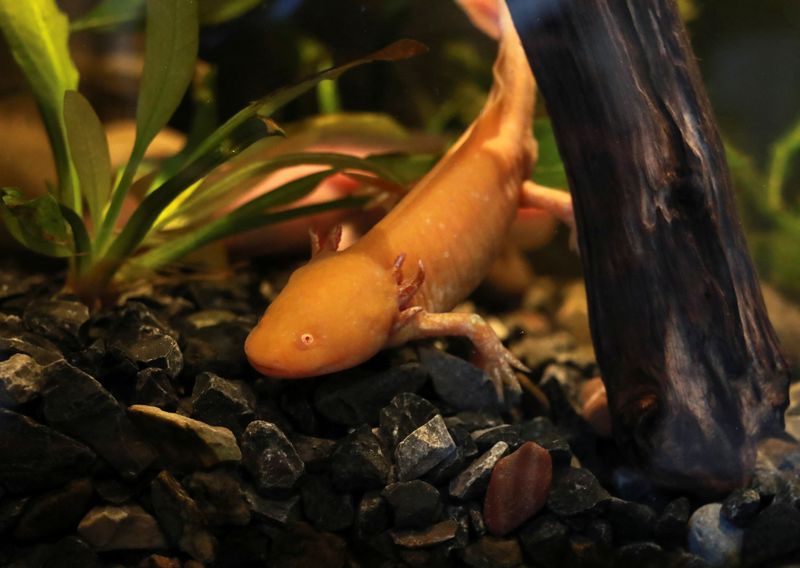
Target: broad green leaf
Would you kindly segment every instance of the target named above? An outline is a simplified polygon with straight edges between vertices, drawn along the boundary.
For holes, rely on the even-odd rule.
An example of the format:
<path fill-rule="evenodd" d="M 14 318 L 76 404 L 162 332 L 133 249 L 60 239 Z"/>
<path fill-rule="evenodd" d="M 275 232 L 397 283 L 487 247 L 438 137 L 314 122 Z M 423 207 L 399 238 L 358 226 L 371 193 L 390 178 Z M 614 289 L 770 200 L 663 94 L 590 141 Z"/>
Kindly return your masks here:
<path fill-rule="evenodd" d="M 74 264 L 74 268 L 78 275 L 82 275 L 88 271 L 92 263 L 92 256 L 91 243 L 83 219 L 73 210 L 61 204 L 60 209 L 63 218 L 70 227 L 73 238 L 73 249 L 72 260 Z"/>
<path fill-rule="evenodd" d="M 313 88 L 321 81 L 335 79 L 345 72 L 355 67 L 377 61 L 395 61 L 409 58 L 425 52 L 427 48 L 421 43 L 408 39 L 404 39 L 393 43 L 382 49 L 347 63 L 318 73 L 293 85 L 281 88 L 247 106 L 232 117 L 221 126 L 198 147 L 192 156 L 192 160 L 212 150 L 250 118 L 268 118 L 277 110 L 292 100 Z"/>
<path fill-rule="evenodd" d="M 137 127 L 136 136 L 130 159 L 116 188 L 113 193 L 111 203 L 97 238 L 99 251 L 104 251 L 117 219 L 126 194 L 147 148 L 158 133 L 167 123 L 180 102 L 192 78 L 198 47 L 197 0 L 147 0 L 147 22 L 144 67 L 137 105 L 136 121 Z"/>
<path fill-rule="evenodd" d="M 534 126 L 535 136 L 538 142 L 539 156 L 532 175 L 533 179 L 538 183 L 545 186 L 556 188 L 568 188 L 568 182 L 564 166 L 559 153 L 557 144 L 550 120 L 546 118 L 536 119 Z"/>
<path fill-rule="evenodd" d="M 20 190 L 9 188 L 1 188 L 0 193 L 0 214 L 7 228 L 14 238 L 31 250 L 44 255 L 56 257 L 70 257 L 73 253 L 70 243 L 68 226 L 62 215 L 60 205 L 50 194 L 29 200 L 25 199 Z"/>
<path fill-rule="evenodd" d="M 78 73 L 70 57 L 68 47 L 68 20 L 58 9 L 54 0 L 0 0 L 0 26 L 15 59 L 28 80 L 41 112 L 54 154 L 59 178 L 59 190 L 56 198 L 80 212 L 81 200 L 73 190 L 74 174 L 71 165 L 64 127 L 62 110 L 65 91 L 78 89 Z"/>
<path fill-rule="evenodd" d="M 102 29 L 117 26 L 126 23 L 142 20 L 145 12 L 145 0 L 104 0 L 70 24 L 70 31 L 74 32 L 91 29 Z"/>
<path fill-rule="evenodd" d="M 87 202 L 94 228 L 100 226 L 103 210 L 110 194 L 111 170 L 108 146 L 104 128 L 89 102 L 78 91 L 66 91 L 64 103 L 64 117 L 67 135 L 81 193 Z"/>
<path fill-rule="evenodd" d="M 141 21 L 144 17 L 146 0 L 104 0 L 70 24 L 70 31 L 94 30 L 114 27 L 119 25 Z M 262 0 L 199 0 L 199 20 L 202 25 L 212 25 L 224 22 L 242 15 L 260 4 Z"/>

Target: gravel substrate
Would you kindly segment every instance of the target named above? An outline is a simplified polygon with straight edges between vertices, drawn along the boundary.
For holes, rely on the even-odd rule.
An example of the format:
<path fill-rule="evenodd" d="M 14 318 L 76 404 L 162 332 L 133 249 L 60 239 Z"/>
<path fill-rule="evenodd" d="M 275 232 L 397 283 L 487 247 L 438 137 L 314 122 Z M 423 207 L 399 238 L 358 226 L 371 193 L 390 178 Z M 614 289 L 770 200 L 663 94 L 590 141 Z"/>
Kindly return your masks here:
<path fill-rule="evenodd" d="M 384 352 L 363 366 L 331 376 L 303 381 L 271 381 L 250 370 L 242 351 L 244 340 L 276 286 L 247 270 L 221 280 L 186 279 L 128 293 L 117 307 L 93 315 L 75 299 L 59 294 L 52 277 L 6 269 L 0 271 L 0 566 L 63 567 L 137 566 L 158 568 L 216 566 L 334 567 L 465 566 L 476 567 L 635 566 L 788 566 L 800 560 L 800 448 L 790 436 L 763 443 L 752 485 L 715 500 L 661 492 L 621 460 L 609 438 L 607 414 L 581 317 L 580 288 L 539 280 L 523 300 L 527 309 L 491 319 L 514 353 L 534 370 L 522 398 L 509 409 L 500 405 L 486 376 L 463 359 L 470 347 L 460 340 L 422 343 Z M 800 414 L 796 382 L 791 413 Z"/>

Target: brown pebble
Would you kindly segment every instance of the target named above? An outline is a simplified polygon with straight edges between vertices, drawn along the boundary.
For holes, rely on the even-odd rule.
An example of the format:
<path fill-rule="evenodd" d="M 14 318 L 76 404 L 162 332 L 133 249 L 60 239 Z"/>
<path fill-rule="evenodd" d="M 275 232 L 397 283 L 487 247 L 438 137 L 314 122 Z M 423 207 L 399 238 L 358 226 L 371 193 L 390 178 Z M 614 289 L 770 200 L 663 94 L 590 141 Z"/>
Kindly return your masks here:
<path fill-rule="evenodd" d="M 484 503 L 484 518 L 487 529 L 494 535 L 501 536 L 511 532 L 536 514 L 546 504 L 552 481 L 552 462 L 548 451 L 533 442 L 526 442 L 516 451 L 500 460 L 494 467 Z"/>
<path fill-rule="evenodd" d="M 587 381 L 581 385 L 580 393 L 579 397 L 582 405 L 581 415 L 591 426 L 598 436 L 603 437 L 610 438 L 612 434 L 612 423 L 608 405 L 607 393 L 604 385 L 599 377 Z"/>

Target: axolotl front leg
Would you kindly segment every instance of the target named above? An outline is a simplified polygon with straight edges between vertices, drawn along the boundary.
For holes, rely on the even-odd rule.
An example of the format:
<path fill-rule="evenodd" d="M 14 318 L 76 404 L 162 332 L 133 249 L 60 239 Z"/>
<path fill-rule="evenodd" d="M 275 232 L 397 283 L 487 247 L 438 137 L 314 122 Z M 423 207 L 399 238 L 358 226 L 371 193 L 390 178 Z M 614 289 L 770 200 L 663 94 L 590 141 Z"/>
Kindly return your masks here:
<path fill-rule="evenodd" d="M 432 313 L 417 305 L 413 305 L 412 301 L 415 293 L 425 280 L 424 266 L 420 260 L 416 275 L 408 280 L 403 280 L 402 271 L 404 255 L 400 255 L 393 266 L 398 287 L 398 313 L 389 343 L 404 343 L 411 340 L 434 337 L 449 336 L 459 336 L 468 338 L 472 343 L 477 353 L 473 362 L 487 373 L 495 387 L 499 400 L 504 401 L 506 388 L 514 400 L 522 391 L 513 369 L 525 372 L 531 371 L 507 350 L 489 324 L 480 315 L 464 313 Z"/>

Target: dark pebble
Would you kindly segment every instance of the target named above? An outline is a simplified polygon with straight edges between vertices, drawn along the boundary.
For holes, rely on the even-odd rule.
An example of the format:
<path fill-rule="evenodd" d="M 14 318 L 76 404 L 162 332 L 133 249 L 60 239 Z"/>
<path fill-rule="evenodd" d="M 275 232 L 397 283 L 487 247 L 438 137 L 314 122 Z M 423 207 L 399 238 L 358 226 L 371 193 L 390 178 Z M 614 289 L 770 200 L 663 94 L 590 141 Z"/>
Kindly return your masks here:
<path fill-rule="evenodd" d="M 175 478 L 166 471 L 162 471 L 153 481 L 151 485 L 151 499 L 155 516 L 169 541 L 181 550 L 200 562 L 209 563 L 215 559 L 216 540 L 204 527 L 204 518 L 197 504 Z"/>
<path fill-rule="evenodd" d="M 616 551 L 615 558 L 615 566 L 622 568 L 628 568 L 634 566 L 638 568 L 659 568 L 665 565 L 666 558 L 666 554 L 662 548 L 655 542 L 637 542 L 623 545 Z"/>
<path fill-rule="evenodd" d="M 356 534 L 359 539 L 366 541 L 388 529 L 391 524 L 389 506 L 379 491 L 372 491 L 364 494 L 359 503 L 357 508 L 355 522 Z"/>
<path fill-rule="evenodd" d="M 322 475 L 308 475 L 304 481 L 301 490 L 303 508 L 306 516 L 314 525 L 318 529 L 322 531 L 340 531 L 346 529 L 352 525 L 354 520 L 354 509 L 352 497 L 348 494 L 335 491 L 327 477 Z"/>
<path fill-rule="evenodd" d="M 624 543 L 647 540 L 653 538 L 657 519 L 655 511 L 649 506 L 612 497 L 607 503 L 606 516 L 613 528 L 615 536 L 620 543 Z"/>
<path fill-rule="evenodd" d="M 800 472 L 783 472 L 783 482 L 775 496 L 773 503 L 782 503 L 790 505 L 796 508 L 800 509 Z"/>
<path fill-rule="evenodd" d="M 419 353 L 421 366 L 431 377 L 434 389 L 442 400 L 456 410 L 466 410 L 487 409 L 499 406 L 496 390 L 488 375 L 481 369 L 463 359 L 436 349 L 428 348 L 420 348 Z"/>
<path fill-rule="evenodd" d="M 420 480 L 394 483 L 387 486 L 382 494 L 389 505 L 393 515 L 394 527 L 399 529 L 406 528 L 422 528 L 434 524 L 442 513 L 442 506 L 439 491 L 430 484 Z"/>
<path fill-rule="evenodd" d="M 240 381 L 230 381 L 212 373 L 203 372 L 196 377 L 191 397 L 191 417 L 211 425 L 225 427 L 231 430 L 237 437 L 241 436 L 247 426 L 255 417 L 256 398 L 250 386 Z"/>
<path fill-rule="evenodd" d="M 259 567 L 270 566 L 270 555 L 272 543 L 271 528 L 264 525 L 253 525 L 228 532 L 220 535 L 218 545 L 215 566 L 224 567 Z M 184 564 L 184 568 L 190 568 L 188 564 Z"/>
<path fill-rule="evenodd" d="M 124 478 L 136 478 L 156 459 L 156 453 L 130 421 L 120 403 L 95 379 L 64 361 L 60 361 L 46 367 L 46 385 L 43 395 L 43 411 L 48 424 L 85 443 L 104 459 Z"/>
<path fill-rule="evenodd" d="M 301 500 L 299 495 L 295 495 L 284 499 L 267 499 L 259 495 L 252 486 L 245 486 L 243 489 L 244 498 L 248 506 L 252 519 L 261 522 L 267 521 L 268 522 L 276 523 L 280 526 L 286 526 L 298 520 L 302 517 L 302 513 Z"/>
<path fill-rule="evenodd" d="M 345 568 L 345 563 L 347 559 L 347 547 L 345 541 L 337 535 L 324 532 L 319 532 L 306 523 L 294 523 L 287 531 L 273 535 L 273 545 L 270 560 L 266 565 L 272 568 L 312 568 L 316 567 Z"/>
<path fill-rule="evenodd" d="M 253 421 L 247 427 L 242 437 L 242 464 L 255 481 L 258 489 L 266 494 L 275 491 L 289 490 L 293 488 L 304 472 L 304 465 L 293 446 L 280 429 L 274 424 L 263 421 Z"/>
<path fill-rule="evenodd" d="M 397 465 L 397 476 L 400 481 L 410 480 L 422 476 L 451 455 L 457 448 L 440 414 L 436 416 L 412 432 L 399 443 L 395 450 L 395 461 Z"/>
<path fill-rule="evenodd" d="M 164 535 L 155 518 L 137 504 L 129 504 L 118 506 L 110 505 L 93 507 L 82 519 L 78 527 L 78 535 L 99 551 L 164 549 L 168 547 Z"/>
<path fill-rule="evenodd" d="M 689 500 L 685 497 L 681 497 L 672 501 L 666 506 L 657 520 L 655 526 L 655 533 L 659 541 L 665 544 L 672 544 L 683 543 L 685 539 L 687 531 L 687 524 L 692 512 Z"/>
<path fill-rule="evenodd" d="M 483 411 L 462 411 L 454 415 L 445 418 L 448 428 L 459 427 L 465 429 L 470 432 L 487 429 L 502 425 L 504 422 L 501 416 L 495 412 Z"/>
<path fill-rule="evenodd" d="M 764 467 L 759 465 L 756 468 L 751 484 L 751 488 L 757 491 L 763 503 L 767 503 L 772 501 L 780 489 L 783 484 L 783 477 L 781 472 L 771 467 Z"/>
<path fill-rule="evenodd" d="M 449 483 L 449 494 L 453 497 L 460 500 L 468 500 L 482 497 L 488 486 L 491 477 L 492 471 L 497 463 L 509 450 L 509 446 L 504 442 L 497 442 L 494 446 L 483 454 Z"/>
<path fill-rule="evenodd" d="M 19 330 L 10 331 L 0 326 L 0 357 L 6 358 L 14 354 L 19 353 L 25 354 L 31 357 L 40 365 L 47 365 L 56 361 L 63 359 L 61 351 L 55 344 L 41 336 L 30 332 Z"/>
<path fill-rule="evenodd" d="M 389 476 L 391 465 L 382 448 L 379 440 L 372 432 L 369 426 L 363 424 L 337 443 L 331 457 L 331 475 L 334 486 L 339 490 L 345 492 L 360 492 L 385 486 Z"/>
<path fill-rule="evenodd" d="M 335 440 L 297 434 L 292 434 L 290 439 L 295 449 L 305 465 L 306 471 L 313 472 L 318 472 L 326 470 L 330 464 L 330 459 L 336 444 Z"/>
<path fill-rule="evenodd" d="M 320 414 L 333 422 L 350 426 L 354 426 L 364 423 L 373 424 L 378 421 L 380 410 L 391 402 L 399 393 L 413 393 L 420 389 L 427 380 L 426 372 L 416 363 L 406 363 L 377 374 L 354 377 L 352 373 L 342 376 L 332 377 L 321 383 L 314 396 L 314 406 Z"/>
<path fill-rule="evenodd" d="M 184 482 L 186 489 L 197 504 L 207 523 L 211 526 L 224 526 L 228 525 L 239 526 L 247 525 L 250 521 L 251 515 L 248 503 L 239 481 L 234 474 L 223 471 L 212 471 L 210 472 L 194 472 Z"/>
<path fill-rule="evenodd" d="M 544 515 L 523 526 L 520 532 L 519 539 L 526 557 L 533 565 L 542 568 L 561 565 L 567 550 L 569 530 L 567 526 L 551 515 Z"/>
<path fill-rule="evenodd" d="M 508 445 L 510 451 L 514 451 L 522 445 L 523 440 L 520 434 L 520 428 L 516 425 L 505 424 L 502 425 L 472 432 L 472 437 L 476 445 L 479 452 L 484 452 L 488 450 L 497 443 L 502 441 Z"/>
<path fill-rule="evenodd" d="M 472 502 L 467 504 L 467 511 L 469 518 L 470 528 L 473 534 L 480 537 L 485 535 L 487 531 L 486 522 L 480 505 L 474 502 Z"/>
<path fill-rule="evenodd" d="M 522 549 L 517 539 L 486 536 L 467 546 L 463 553 L 462 560 L 465 565 L 471 568 L 516 568 L 523 563 Z"/>
<path fill-rule="evenodd" d="M 456 445 L 456 450 L 427 473 L 425 475 L 425 480 L 434 485 L 440 485 L 448 482 L 457 475 L 464 469 L 474 456 L 478 455 L 478 449 L 469 432 L 460 427 L 448 425 L 448 430 Z"/>
<path fill-rule="evenodd" d="M 392 399 L 390 403 L 380 411 L 379 420 L 381 434 L 392 449 L 415 430 L 419 428 L 436 416 L 439 412 L 435 406 L 425 399 L 413 393 L 401 393 Z"/>
<path fill-rule="evenodd" d="M 62 488 L 40 495 L 31 498 L 26 505 L 14 531 L 15 538 L 24 540 L 47 539 L 75 529 L 89 507 L 89 503 L 92 496 L 92 482 L 87 479 L 79 479 L 71 482 Z"/>
<path fill-rule="evenodd" d="M 760 495 L 753 489 L 749 489 L 741 488 L 734 491 L 722 502 L 721 515 L 729 521 L 738 526 L 745 526 L 749 520 L 753 518 L 760 508 L 761 500 Z"/>
<path fill-rule="evenodd" d="M 5 533 L 15 526 L 19 518 L 31 497 L 26 496 L 22 497 L 17 497 L 5 496 L 0 499 L 0 535 Z"/>
<path fill-rule="evenodd" d="M 419 530 L 394 530 L 390 531 L 390 535 L 394 543 L 398 546 L 409 548 L 426 548 L 452 540 L 456 537 L 459 526 L 457 521 L 453 520 L 445 520 L 429 527 Z"/>
<path fill-rule="evenodd" d="M 569 465 L 573 456 L 570 446 L 566 438 L 548 418 L 544 417 L 536 417 L 531 420 L 522 424 L 519 430 L 520 436 L 523 441 L 529 441 L 534 442 L 548 451 L 551 457 L 554 467 L 564 467 Z"/>
<path fill-rule="evenodd" d="M 800 550 L 800 511 L 790 505 L 783 503 L 777 503 L 767 507 L 759 513 L 745 531 L 743 540 L 742 553 L 744 563 L 751 566 L 760 566 L 783 558 Z"/>
<path fill-rule="evenodd" d="M 96 568 L 101 565 L 99 558 L 93 549 L 83 540 L 74 536 L 68 536 L 58 541 L 50 547 L 42 562 L 41 568 Z"/>
<path fill-rule="evenodd" d="M 600 518 L 589 521 L 584 531 L 585 536 L 590 539 L 602 549 L 611 549 L 614 539 L 615 532 L 610 522 L 605 519 Z"/>
<path fill-rule="evenodd" d="M 84 304 L 79 302 L 63 300 L 45 300 L 32 302 L 27 306 L 23 314 L 23 320 L 28 329 L 66 347 L 73 349 L 80 347 L 82 342 L 80 336 L 82 328 L 90 317 L 89 308 Z"/>
<path fill-rule="evenodd" d="M 165 370 L 151 367 L 138 372 L 136 376 L 136 382 L 133 403 L 136 404 L 153 406 L 168 411 L 173 411 L 178 407 L 179 399 L 174 387 L 166 371 Z"/>
<path fill-rule="evenodd" d="M 0 483 L 10 492 L 23 492 L 41 490 L 61 485 L 86 473 L 92 466 L 95 460 L 95 454 L 86 446 L 52 429 L 42 425 L 27 417 L 8 410 L 0 409 Z"/>
<path fill-rule="evenodd" d="M 0 408 L 13 408 L 25 404 L 38 397 L 43 389 L 45 380 L 44 373 L 44 367 L 40 365 L 29 355 L 19 353 L 13 355 L 5 361 L 0 361 Z"/>
<path fill-rule="evenodd" d="M 609 500 L 610 496 L 593 474 L 589 470 L 581 468 L 570 468 L 555 475 L 548 500 L 548 507 L 552 512 L 561 517 L 568 517 L 590 512 L 600 504 Z"/>
<path fill-rule="evenodd" d="M 249 331 L 248 327 L 236 322 L 224 322 L 216 325 L 186 331 L 183 336 L 184 345 L 183 352 L 183 360 L 186 373 L 190 376 L 194 376 L 202 372 L 209 372 L 225 376 L 238 376 L 245 372 L 249 367 L 242 347 Z"/>

